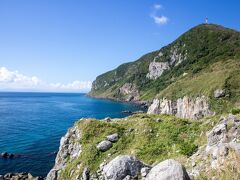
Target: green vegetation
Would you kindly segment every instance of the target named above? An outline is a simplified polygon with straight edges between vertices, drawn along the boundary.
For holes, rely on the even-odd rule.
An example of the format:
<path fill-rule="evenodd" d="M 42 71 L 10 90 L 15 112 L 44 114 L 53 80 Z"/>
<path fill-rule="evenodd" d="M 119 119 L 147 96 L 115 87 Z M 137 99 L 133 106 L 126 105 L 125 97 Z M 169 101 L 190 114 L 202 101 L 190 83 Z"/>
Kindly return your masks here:
<path fill-rule="evenodd" d="M 197 150 L 197 147 L 205 143 L 206 143 L 205 135 L 200 135 L 202 134 L 211 128 L 211 124 L 215 121 L 207 119 L 203 122 L 190 121 L 177 118 L 173 116 L 163 115 L 153 115 L 139 114 L 121 120 L 109 123 L 109 122 L 90 119 L 80 121 L 76 124 L 83 134 L 80 142 L 82 146 L 82 152 L 79 158 L 73 162 L 69 162 L 65 170 L 61 174 L 62 179 L 74 179 L 75 175 L 70 175 L 72 170 L 76 168 L 78 164 L 81 164 L 81 168 L 85 167 L 89 167 L 92 172 L 96 172 L 100 164 L 105 160 L 109 160 L 121 154 L 135 155 L 146 163 L 153 164 L 169 158 L 177 159 L 180 161 L 184 161 Z M 96 145 L 100 142 L 105 139 L 107 135 L 113 134 L 114 133 L 119 133 L 120 138 L 109 151 L 103 152 L 97 150 Z"/>
<path fill-rule="evenodd" d="M 134 62 L 124 64 L 113 70 L 97 77 L 94 82 L 93 87 L 89 95 L 99 97 L 103 97 L 121 100 L 125 98 L 119 93 L 119 89 L 124 84 L 128 82 L 135 83 L 139 91 L 141 100 L 151 100 L 155 97 L 167 97 L 171 99 L 175 99 L 186 95 L 191 96 L 205 95 L 211 99 L 211 107 L 217 112 L 229 112 L 233 106 L 240 101 L 240 44 L 240 33 L 234 30 L 228 29 L 218 25 L 212 25 L 203 24 L 193 28 L 181 36 L 176 40 L 167 46 L 157 51 L 146 54 L 136 61 Z M 149 65 L 157 55 L 161 52 L 162 56 L 157 58 L 156 61 L 166 62 L 170 62 L 173 55 L 173 50 L 179 56 L 181 55 L 184 60 L 179 64 L 172 63 L 170 70 L 165 71 L 160 77 L 155 80 L 151 80 L 146 77 Z M 213 93 L 216 88 L 225 88 L 228 96 L 220 100 L 213 97 Z"/>
<path fill-rule="evenodd" d="M 235 115 L 240 113 L 240 109 L 238 108 L 233 108 L 231 111 L 232 114 Z"/>

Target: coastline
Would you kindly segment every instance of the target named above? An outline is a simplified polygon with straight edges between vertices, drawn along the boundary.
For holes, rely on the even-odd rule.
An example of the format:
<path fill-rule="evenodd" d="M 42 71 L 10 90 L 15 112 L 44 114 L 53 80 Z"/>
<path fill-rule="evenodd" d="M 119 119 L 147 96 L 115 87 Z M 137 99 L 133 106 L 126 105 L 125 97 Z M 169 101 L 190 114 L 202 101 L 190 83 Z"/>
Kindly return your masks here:
<path fill-rule="evenodd" d="M 119 102 L 133 104 L 140 106 L 143 108 L 147 108 L 145 109 L 149 108 L 150 104 L 151 106 L 151 101 L 126 101 L 119 99 L 110 97 L 96 96 L 91 95 L 88 93 L 86 93 L 85 96 L 96 99 L 109 100 L 115 102 Z"/>

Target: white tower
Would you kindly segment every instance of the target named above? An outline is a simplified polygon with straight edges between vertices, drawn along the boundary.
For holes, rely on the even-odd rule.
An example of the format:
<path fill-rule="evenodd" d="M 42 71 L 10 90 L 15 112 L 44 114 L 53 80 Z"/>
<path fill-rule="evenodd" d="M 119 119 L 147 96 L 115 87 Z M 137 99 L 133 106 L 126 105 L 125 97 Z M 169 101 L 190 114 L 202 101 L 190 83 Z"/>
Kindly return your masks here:
<path fill-rule="evenodd" d="M 206 24 L 208 24 L 208 18 L 206 18 L 205 21 Z"/>

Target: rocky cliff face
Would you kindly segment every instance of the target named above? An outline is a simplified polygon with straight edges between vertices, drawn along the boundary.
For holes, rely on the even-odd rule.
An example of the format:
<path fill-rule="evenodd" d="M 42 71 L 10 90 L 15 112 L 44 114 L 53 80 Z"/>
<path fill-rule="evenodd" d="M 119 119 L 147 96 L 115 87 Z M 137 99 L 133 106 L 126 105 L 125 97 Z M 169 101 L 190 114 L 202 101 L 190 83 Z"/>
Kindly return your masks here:
<path fill-rule="evenodd" d="M 170 67 L 169 68 L 169 63 L 167 62 L 154 62 L 156 61 L 152 62 L 149 65 L 149 73 L 147 74 L 147 78 L 152 79 L 156 79 L 161 76 L 164 71 L 169 69 Z"/>
<path fill-rule="evenodd" d="M 81 133 L 77 127 L 77 126 L 72 127 L 74 128 L 69 129 L 65 136 L 61 138 L 60 144 L 59 151 L 57 155 L 55 160 L 55 164 L 51 171 L 48 174 L 46 179 L 49 180 L 57 180 L 61 172 L 65 167 L 67 162 L 70 162 L 76 159 L 80 154 L 82 150 L 81 149 L 81 144 L 77 141 L 79 141 L 81 137 Z"/>
<path fill-rule="evenodd" d="M 165 98 L 158 100 L 160 99 L 154 99 L 153 102 L 149 108 L 147 113 L 150 114 L 164 114 L 175 115 L 180 118 L 192 119 L 195 120 L 214 114 L 210 111 L 208 102 L 206 97 L 202 96 L 203 97 L 191 98 L 185 96 L 185 97 L 177 99 L 176 101 L 169 100 Z"/>
<path fill-rule="evenodd" d="M 140 97 L 139 92 L 135 84 L 133 83 L 126 83 L 120 88 L 119 92 L 120 90 L 120 93 L 125 101 L 138 101 Z"/>

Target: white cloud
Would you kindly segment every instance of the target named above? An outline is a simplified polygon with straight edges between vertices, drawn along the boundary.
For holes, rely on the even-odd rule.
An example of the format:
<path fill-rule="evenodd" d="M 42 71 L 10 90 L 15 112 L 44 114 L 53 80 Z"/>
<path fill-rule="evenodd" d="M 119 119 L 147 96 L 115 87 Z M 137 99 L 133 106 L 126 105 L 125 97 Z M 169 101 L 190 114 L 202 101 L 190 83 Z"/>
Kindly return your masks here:
<path fill-rule="evenodd" d="M 155 4 L 154 7 L 154 9 L 158 10 L 163 8 L 164 7 L 160 4 Z"/>
<path fill-rule="evenodd" d="M 152 16 L 154 20 L 154 21 L 156 24 L 161 25 L 165 24 L 170 20 L 165 16 Z"/>
<path fill-rule="evenodd" d="M 154 7 L 154 9 L 151 14 L 150 16 L 152 17 L 150 18 L 154 18 L 153 19 L 155 23 L 155 24 L 159 25 L 163 25 L 168 23 L 169 19 L 169 18 L 163 15 L 159 16 L 158 13 L 160 11 L 164 8 L 163 7 L 161 4 L 156 4 L 152 7 Z"/>
<path fill-rule="evenodd" d="M 54 89 L 67 90 L 77 90 L 90 89 L 91 87 L 91 83 L 92 85 L 91 81 L 74 81 L 71 83 L 66 84 L 58 83 L 54 83 L 50 84 L 50 87 Z"/>
<path fill-rule="evenodd" d="M 77 80 L 70 83 L 65 84 L 61 83 L 49 83 L 42 80 L 35 76 L 27 76 L 18 72 L 19 71 L 11 71 L 9 70 L 5 67 L 0 67 L 0 89 L 5 90 L 29 90 L 50 91 L 86 91 L 90 89 L 91 87 L 91 81 L 77 81 Z"/>

